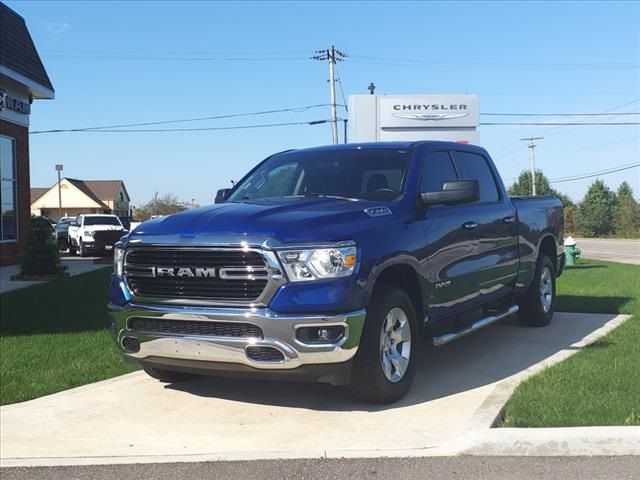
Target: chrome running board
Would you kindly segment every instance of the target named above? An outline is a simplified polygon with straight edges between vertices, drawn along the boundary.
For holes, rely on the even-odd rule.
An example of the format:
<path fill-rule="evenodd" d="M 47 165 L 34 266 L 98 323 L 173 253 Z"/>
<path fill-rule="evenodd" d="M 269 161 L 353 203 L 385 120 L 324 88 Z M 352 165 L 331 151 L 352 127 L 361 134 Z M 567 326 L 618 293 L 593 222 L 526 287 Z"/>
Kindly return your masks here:
<path fill-rule="evenodd" d="M 493 316 L 489 316 L 475 322 L 470 326 L 460 331 L 451 333 L 447 333 L 439 336 L 433 337 L 433 344 L 436 346 L 441 346 L 451 342 L 480 329 L 518 312 L 519 308 L 517 305 L 513 305 L 502 313 Z"/>

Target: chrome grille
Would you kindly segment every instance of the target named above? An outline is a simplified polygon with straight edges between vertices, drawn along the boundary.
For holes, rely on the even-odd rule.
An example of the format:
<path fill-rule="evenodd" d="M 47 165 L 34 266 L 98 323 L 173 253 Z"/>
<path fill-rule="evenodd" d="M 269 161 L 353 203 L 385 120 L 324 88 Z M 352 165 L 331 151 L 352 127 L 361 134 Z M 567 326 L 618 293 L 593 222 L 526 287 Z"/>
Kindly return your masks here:
<path fill-rule="evenodd" d="M 173 248 L 134 248 L 126 252 L 124 274 L 127 285 L 135 296 L 140 297 L 213 301 L 249 303 L 258 299 L 264 291 L 268 283 L 266 276 L 267 266 L 261 254 L 255 250 L 192 248 L 187 249 Z M 165 276 L 152 276 L 151 267 L 170 267 L 191 269 L 200 268 L 214 268 L 217 274 L 211 277 Z M 248 272 L 257 270 L 262 273 L 254 278 L 220 278 L 220 269 L 232 272 L 231 277 L 244 269 Z"/>
<path fill-rule="evenodd" d="M 210 336 L 240 338 L 263 338 L 263 333 L 260 327 L 251 323 L 231 322 L 201 321 L 173 320 L 164 319 L 135 317 L 128 320 L 129 329 L 137 333 L 163 334 L 168 335 L 203 336 Z"/>

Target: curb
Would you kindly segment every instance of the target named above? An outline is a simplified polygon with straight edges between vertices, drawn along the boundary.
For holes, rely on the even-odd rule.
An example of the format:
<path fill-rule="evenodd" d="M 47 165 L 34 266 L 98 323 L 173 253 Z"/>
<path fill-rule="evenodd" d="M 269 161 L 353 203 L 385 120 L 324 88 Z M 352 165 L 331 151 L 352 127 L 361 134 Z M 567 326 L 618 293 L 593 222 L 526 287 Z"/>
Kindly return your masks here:
<path fill-rule="evenodd" d="M 640 455 L 640 426 L 625 426 L 621 427 L 581 427 L 559 428 L 503 428 L 486 431 L 478 432 L 466 439 L 467 444 L 458 451 L 458 455 L 485 456 L 617 456 Z"/>

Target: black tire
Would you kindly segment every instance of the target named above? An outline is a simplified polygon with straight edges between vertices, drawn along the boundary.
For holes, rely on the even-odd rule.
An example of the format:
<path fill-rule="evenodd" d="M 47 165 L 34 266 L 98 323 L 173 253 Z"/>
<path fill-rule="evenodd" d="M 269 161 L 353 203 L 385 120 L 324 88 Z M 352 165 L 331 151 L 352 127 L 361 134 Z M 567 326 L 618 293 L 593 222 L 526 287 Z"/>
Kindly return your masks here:
<path fill-rule="evenodd" d="M 520 321 L 523 325 L 535 327 L 542 327 L 548 325 L 552 320 L 554 313 L 556 298 L 556 275 L 555 266 L 551 259 L 545 254 L 540 254 L 537 262 L 535 274 L 531 284 L 527 292 L 518 302 L 520 307 L 518 314 Z"/>
<path fill-rule="evenodd" d="M 358 350 L 354 360 L 351 375 L 350 391 L 358 399 L 372 403 L 387 404 L 398 400 L 405 396 L 414 378 L 421 342 L 414 306 L 407 293 L 396 287 L 389 285 L 378 285 L 373 293 L 371 302 L 367 310 L 367 315 Z M 404 350 L 406 343 L 392 344 L 386 352 L 401 356 L 408 352 L 408 365 L 403 375 L 394 381 L 389 379 L 383 368 L 385 352 L 383 329 L 385 326 L 387 315 L 399 311 L 393 309 L 400 309 L 405 315 L 411 337 L 408 350 Z M 395 369 L 395 362 L 391 367 L 391 374 L 398 374 L 402 370 Z M 396 333 L 399 329 L 390 329 Z M 387 365 L 389 365 L 387 354 Z"/>
<path fill-rule="evenodd" d="M 143 368 L 146 373 L 150 376 L 162 382 L 169 383 L 174 383 L 184 381 L 194 377 L 196 375 L 187 373 L 167 370 L 144 366 Z"/>
<path fill-rule="evenodd" d="M 69 254 L 73 256 L 77 255 L 77 249 L 70 241 L 69 246 Z"/>
<path fill-rule="evenodd" d="M 87 253 L 84 246 L 82 241 L 80 240 L 79 242 L 78 253 L 80 257 L 84 257 L 88 254 Z"/>

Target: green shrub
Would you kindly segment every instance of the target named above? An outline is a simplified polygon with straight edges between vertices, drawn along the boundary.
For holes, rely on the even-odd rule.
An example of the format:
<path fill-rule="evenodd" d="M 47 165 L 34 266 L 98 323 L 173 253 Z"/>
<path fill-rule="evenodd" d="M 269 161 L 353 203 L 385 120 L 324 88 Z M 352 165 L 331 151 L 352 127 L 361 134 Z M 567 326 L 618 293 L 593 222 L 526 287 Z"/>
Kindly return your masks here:
<path fill-rule="evenodd" d="M 23 261 L 22 266 L 21 274 L 26 275 L 49 275 L 62 274 L 64 270 L 60 262 L 59 252 L 55 241 L 54 230 L 49 221 L 41 217 L 33 217 L 30 221 L 30 229 Z"/>

